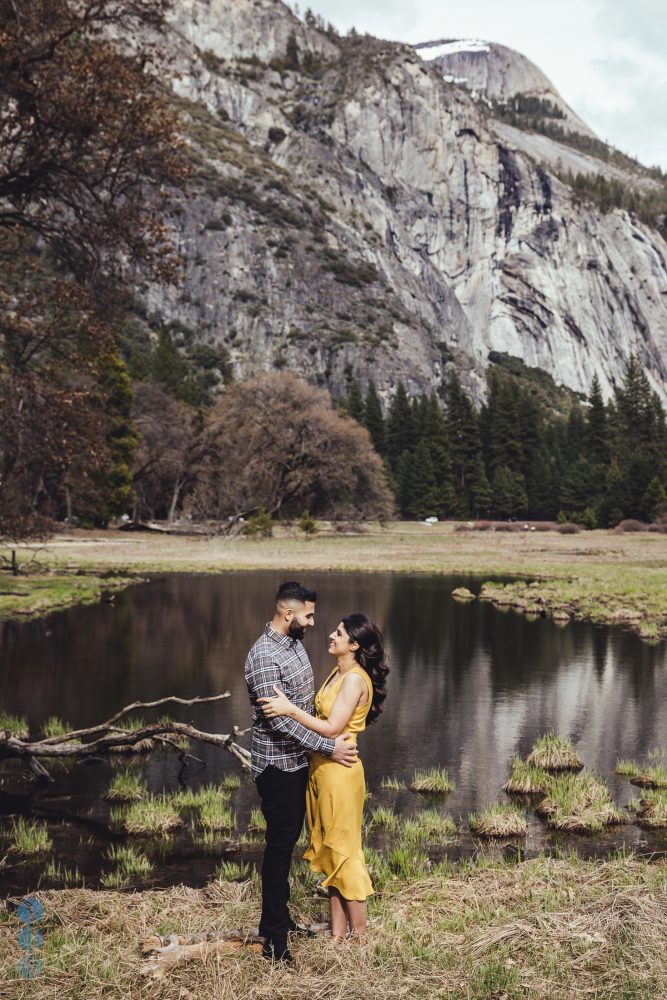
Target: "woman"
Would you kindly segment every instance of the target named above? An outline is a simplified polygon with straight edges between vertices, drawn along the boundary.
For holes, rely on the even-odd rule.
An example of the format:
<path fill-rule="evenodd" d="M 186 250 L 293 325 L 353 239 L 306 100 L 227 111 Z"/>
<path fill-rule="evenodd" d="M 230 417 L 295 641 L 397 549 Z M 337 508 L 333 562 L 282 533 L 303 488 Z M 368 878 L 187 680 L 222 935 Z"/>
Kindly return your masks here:
<path fill-rule="evenodd" d="M 365 865 L 361 842 L 361 830 L 365 793 L 363 765 L 359 759 L 351 768 L 341 767 L 329 758 L 311 753 L 306 809 L 310 835 L 309 845 L 304 856 L 313 870 L 326 876 L 323 884 L 329 891 L 332 942 L 338 944 L 345 938 L 348 928 L 353 935 L 363 935 L 366 930 L 366 897 L 374 892 Z M 266 717 L 291 716 L 307 728 L 327 737 L 334 738 L 343 733 L 350 733 L 355 744 L 357 734 L 377 719 L 386 696 L 386 678 L 388 670 L 381 632 L 365 615 L 356 613 L 344 617 L 330 637 L 328 652 L 336 658 L 336 666 L 318 692 L 315 702 L 317 718 L 293 705 L 276 686 L 277 698 L 258 698 Z"/>

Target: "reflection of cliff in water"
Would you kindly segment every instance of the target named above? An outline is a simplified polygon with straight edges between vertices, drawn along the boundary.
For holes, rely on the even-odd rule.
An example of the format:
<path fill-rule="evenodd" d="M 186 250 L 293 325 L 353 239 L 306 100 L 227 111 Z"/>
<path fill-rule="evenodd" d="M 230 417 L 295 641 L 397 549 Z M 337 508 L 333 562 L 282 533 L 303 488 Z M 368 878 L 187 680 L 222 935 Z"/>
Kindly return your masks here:
<path fill-rule="evenodd" d="M 501 612 L 486 603 L 457 604 L 450 595 L 456 585 L 478 586 L 472 579 L 417 575 L 241 572 L 221 575 L 168 577 L 119 593 L 114 604 L 72 609 L 41 621 L 5 625 L 0 633 L 0 704 L 4 710 L 27 714 L 34 728 L 51 714 L 77 725 L 93 724 L 135 699 L 152 700 L 170 693 L 186 697 L 231 691 L 230 699 L 210 706 L 171 708 L 170 713 L 211 731 L 226 732 L 233 722 L 244 728 L 251 718 L 242 671 L 246 653 L 271 615 L 275 588 L 285 577 L 301 577 L 318 591 L 317 622 L 305 641 L 319 685 L 334 664 L 326 652 L 327 635 L 349 611 L 366 611 L 383 629 L 391 658 L 390 691 L 384 714 L 359 742 L 371 789 L 385 773 L 410 778 L 414 769 L 438 764 L 448 767 L 458 787 L 446 806 L 457 814 L 500 798 L 512 753 L 526 754 L 536 736 L 552 728 L 574 740 L 587 765 L 609 778 L 617 756 L 642 757 L 654 746 L 667 747 L 667 695 L 666 646 L 648 647 L 632 634 L 573 622 L 561 629 L 545 618 L 531 622 L 513 611 Z M 207 762 L 206 781 L 235 766 L 231 758 L 210 746 L 195 750 Z M 157 786 L 173 772 L 163 760 L 150 763 L 151 784 Z M 627 784 L 616 784 L 617 793 L 627 795 Z"/>

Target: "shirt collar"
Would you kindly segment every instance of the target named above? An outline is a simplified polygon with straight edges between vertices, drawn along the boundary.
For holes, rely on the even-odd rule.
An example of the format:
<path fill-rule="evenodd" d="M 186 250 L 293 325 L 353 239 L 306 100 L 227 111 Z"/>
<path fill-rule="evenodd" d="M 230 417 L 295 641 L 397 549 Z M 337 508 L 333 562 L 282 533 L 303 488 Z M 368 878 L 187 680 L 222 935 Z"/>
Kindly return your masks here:
<path fill-rule="evenodd" d="M 273 641 L 284 648 L 293 648 L 297 641 L 297 640 L 289 636 L 284 635 L 273 629 L 270 622 L 266 622 L 264 633 Z"/>

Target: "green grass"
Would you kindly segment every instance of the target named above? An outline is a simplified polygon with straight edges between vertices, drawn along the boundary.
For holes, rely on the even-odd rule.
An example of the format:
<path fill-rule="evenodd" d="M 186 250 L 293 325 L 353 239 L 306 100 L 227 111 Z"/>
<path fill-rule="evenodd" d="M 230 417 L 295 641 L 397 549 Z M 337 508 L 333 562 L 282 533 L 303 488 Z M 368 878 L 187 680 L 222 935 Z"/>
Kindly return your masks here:
<path fill-rule="evenodd" d="M 622 814 L 612 801 L 607 787 L 601 779 L 589 773 L 575 774 L 570 772 L 552 776 L 547 796 L 537 805 L 537 813 L 546 820 L 548 827 L 568 832 L 591 833 L 598 832 L 608 826 L 623 822 Z"/>
<path fill-rule="evenodd" d="M 260 808 L 255 807 L 251 811 L 247 829 L 252 832 L 263 833 L 266 831 L 266 820 Z"/>
<path fill-rule="evenodd" d="M 208 831 L 231 833 L 236 823 L 235 817 L 229 807 L 230 792 L 223 785 L 215 785 L 209 784 L 196 789 L 184 789 L 170 796 L 169 800 L 173 808 L 178 812 L 182 819 L 187 819 L 193 829 Z"/>
<path fill-rule="evenodd" d="M 386 776 L 381 779 L 380 786 L 383 789 L 397 792 L 405 789 L 405 784 L 398 779 L 392 776 Z"/>
<path fill-rule="evenodd" d="M 94 575 L 73 575 L 62 571 L 58 574 L 51 574 L 45 562 L 43 569 L 45 575 L 30 575 L 10 580 L 0 580 L 0 617 L 19 617 L 23 619 L 43 616 L 54 610 L 80 604 L 98 603 L 104 591 L 119 590 L 136 581 L 128 575 L 121 578 L 107 579 Z"/>
<path fill-rule="evenodd" d="M 111 821 L 119 825 L 128 833 L 138 835 L 162 835 L 183 825 L 182 820 L 175 809 L 170 799 L 165 795 L 152 797 L 111 810 Z"/>
<path fill-rule="evenodd" d="M 663 789 L 648 789 L 643 792 L 639 801 L 633 799 L 627 804 L 630 811 L 636 813 L 636 821 L 641 827 L 667 829 L 667 791 Z"/>
<path fill-rule="evenodd" d="M 378 806 L 371 813 L 369 823 L 369 828 L 377 827 L 389 833 L 394 833 L 399 829 L 400 821 L 392 807 Z"/>
<path fill-rule="evenodd" d="M 148 790 L 140 775 L 135 772 L 125 770 L 114 775 L 105 795 L 105 798 L 110 801 L 132 802 L 144 799 L 148 796 Z"/>
<path fill-rule="evenodd" d="M 19 739 L 27 740 L 29 736 L 27 717 L 14 715 L 3 711 L 0 714 L 0 731 L 9 730 L 13 736 Z"/>
<path fill-rule="evenodd" d="M 50 716 L 43 724 L 41 728 L 42 732 L 44 738 L 60 737 L 65 735 L 74 728 L 56 716 Z"/>
<path fill-rule="evenodd" d="M 127 875 L 133 877 L 145 875 L 151 871 L 153 866 L 145 854 L 139 851 L 133 846 L 129 844 L 127 845 L 112 845 L 107 852 L 106 857 L 110 862 Z"/>
<path fill-rule="evenodd" d="M 615 773 L 635 779 L 640 779 L 635 782 L 643 787 L 660 789 L 667 788 L 667 770 L 664 766 L 656 764 L 642 764 L 635 761 L 625 759 L 621 759 L 616 762 Z"/>
<path fill-rule="evenodd" d="M 33 855 L 45 852 L 52 848 L 52 841 L 49 835 L 47 824 L 36 820 L 32 821 L 20 816 L 12 821 L 9 833 L 11 839 L 10 852 L 24 855 Z"/>
<path fill-rule="evenodd" d="M 527 765 L 550 772 L 582 769 L 584 765 L 570 742 L 564 739 L 554 732 L 550 732 L 538 738 L 526 760 Z"/>
<path fill-rule="evenodd" d="M 239 776 L 235 774 L 231 774 L 225 776 L 220 787 L 225 791 L 229 792 L 240 789 L 241 781 Z"/>
<path fill-rule="evenodd" d="M 40 877 L 40 886 L 43 882 L 54 883 L 60 886 L 67 887 L 83 886 L 86 882 L 77 867 L 70 869 L 61 864 L 52 858 L 45 868 Z"/>
<path fill-rule="evenodd" d="M 469 825 L 471 832 L 477 836 L 487 838 L 499 838 L 524 837 L 527 833 L 527 823 L 523 810 L 512 804 L 501 804 L 488 806 L 480 812 L 470 812 L 469 817 Z"/>
<path fill-rule="evenodd" d="M 412 847 L 425 846 L 429 844 L 440 844 L 453 841 L 457 834 L 457 827 L 451 816 L 441 814 L 437 809 L 426 809 L 403 821 L 401 834 L 403 844 Z"/>
<path fill-rule="evenodd" d="M 401 879 L 412 879 L 425 874 L 430 868 L 430 862 L 426 853 L 415 849 L 409 846 L 403 846 L 394 849 L 388 853 L 386 861 L 389 870 Z"/>
<path fill-rule="evenodd" d="M 519 756 L 514 756 L 512 763 L 512 769 L 510 777 L 503 786 L 503 791 L 509 794 L 545 794 L 549 786 L 549 774 L 541 768 L 534 767 L 522 760 Z"/>
<path fill-rule="evenodd" d="M 229 861 L 222 861 L 217 867 L 215 872 L 217 879 L 225 881 L 239 881 L 249 879 L 251 875 L 251 865 L 248 863 Z"/>
<path fill-rule="evenodd" d="M 436 767 L 426 770 L 415 770 L 412 782 L 409 787 L 411 791 L 426 794 L 446 795 L 453 791 L 455 787 L 454 783 L 451 781 L 445 768 Z"/>

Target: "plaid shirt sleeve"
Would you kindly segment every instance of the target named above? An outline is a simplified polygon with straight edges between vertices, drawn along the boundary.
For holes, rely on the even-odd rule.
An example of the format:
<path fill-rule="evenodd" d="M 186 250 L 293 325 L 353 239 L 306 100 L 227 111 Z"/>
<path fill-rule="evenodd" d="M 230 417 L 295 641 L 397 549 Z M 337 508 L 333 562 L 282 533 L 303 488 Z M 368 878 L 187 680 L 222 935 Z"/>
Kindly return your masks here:
<path fill-rule="evenodd" d="M 274 685 L 278 686 L 291 699 L 295 694 L 289 690 L 289 685 L 283 676 L 279 664 L 268 652 L 253 653 L 248 658 L 245 670 L 246 679 L 253 706 L 258 714 L 255 719 L 261 722 L 263 728 L 271 730 L 292 741 L 304 750 L 315 752 L 328 756 L 333 756 L 336 741 L 324 737 L 307 728 L 292 718 L 283 716 L 268 719 L 262 715 L 255 699 L 263 697 L 275 697 Z"/>

